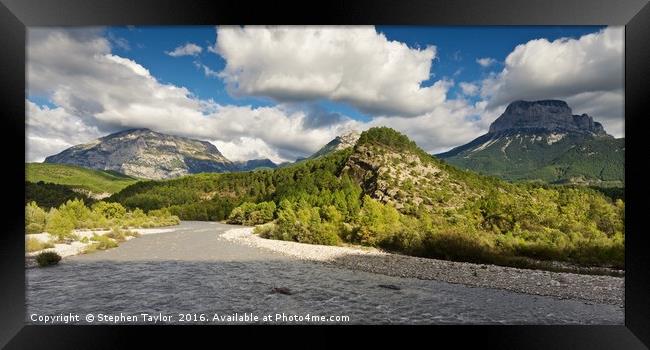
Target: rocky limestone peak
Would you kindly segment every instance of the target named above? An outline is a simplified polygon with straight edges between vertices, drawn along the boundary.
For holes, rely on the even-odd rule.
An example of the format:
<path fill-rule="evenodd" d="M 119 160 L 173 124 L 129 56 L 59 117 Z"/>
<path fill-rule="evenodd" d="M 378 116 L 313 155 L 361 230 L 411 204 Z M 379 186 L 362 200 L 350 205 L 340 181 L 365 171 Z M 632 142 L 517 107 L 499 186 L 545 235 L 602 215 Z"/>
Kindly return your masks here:
<path fill-rule="evenodd" d="M 352 147 L 356 144 L 360 136 L 359 132 L 355 130 L 347 133 L 336 137 L 307 159 L 313 159 L 331 153 Z"/>
<path fill-rule="evenodd" d="M 210 142 L 180 136 L 161 133 L 145 128 L 135 128 L 121 131 L 105 136 L 85 144 L 73 146 L 55 155 L 50 156 L 45 159 L 45 163 L 54 163 L 71 164 L 93 169 L 104 170 L 111 170 L 135 177 L 150 179 L 166 179 L 190 174 L 206 172 L 225 172 L 248 171 L 260 168 L 274 168 L 278 166 L 268 159 L 256 159 L 245 161 L 233 162 L 228 159 Z"/>
<path fill-rule="evenodd" d="M 592 120 L 594 119 L 586 114 L 578 115 L 574 115 L 571 109 L 565 101 L 557 100 L 542 100 L 538 101 L 516 101 L 509 104 L 505 111 L 490 125 L 489 134 L 495 134 L 514 131 L 524 131 L 528 130 L 554 132 L 589 134 L 599 136 L 603 136 L 607 135 L 601 124 Z"/>
<path fill-rule="evenodd" d="M 337 137 L 335 140 L 338 140 L 339 144 L 338 143 L 339 149 L 341 149 L 351 147 L 355 145 L 360 136 L 359 132 L 355 130 L 352 131 L 348 133 Z"/>
<path fill-rule="evenodd" d="M 132 176 L 150 179 L 160 179 L 171 178 L 199 172 L 220 172 L 236 170 L 234 164 L 222 155 L 214 145 L 208 142 L 184 137 L 160 133 L 144 128 L 121 131 L 108 135 L 86 144 L 71 147 L 55 155 L 50 156 L 45 159 L 45 163 L 56 163 L 71 164 L 99 170 L 111 170 Z"/>

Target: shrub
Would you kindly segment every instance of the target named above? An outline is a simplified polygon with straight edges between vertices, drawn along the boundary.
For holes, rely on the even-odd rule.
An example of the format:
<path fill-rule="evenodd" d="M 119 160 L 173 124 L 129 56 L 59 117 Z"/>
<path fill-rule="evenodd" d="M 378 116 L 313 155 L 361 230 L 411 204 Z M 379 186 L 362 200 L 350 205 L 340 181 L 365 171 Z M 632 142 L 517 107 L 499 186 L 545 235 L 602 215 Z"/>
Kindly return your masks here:
<path fill-rule="evenodd" d="M 31 225 L 34 225 L 31 227 L 40 227 L 42 231 L 42 229 L 45 225 L 46 221 L 47 213 L 34 202 L 32 201 L 26 205 L 25 210 L 25 226 L 28 227 Z"/>
<path fill-rule="evenodd" d="M 488 242 L 477 235 L 469 234 L 462 231 L 443 231 L 439 232 L 427 232 L 423 238 L 422 247 L 422 254 L 427 257 L 451 260 L 457 260 L 473 262 L 481 262 L 490 261 L 495 252 Z"/>
<path fill-rule="evenodd" d="M 118 242 L 122 242 L 126 240 L 128 236 L 131 236 L 136 237 L 140 235 L 136 232 L 128 230 L 124 230 L 118 227 L 114 227 L 111 231 L 105 234 L 104 236 L 114 240 Z"/>
<path fill-rule="evenodd" d="M 246 202 L 234 209 L 233 209 L 226 222 L 233 224 L 254 225 L 262 224 L 273 220 L 276 207 L 275 202 L 262 202 L 257 204 Z"/>
<path fill-rule="evenodd" d="M 82 228 L 83 226 L 81 224 L 89 220 L 91 216 L 91 211 L 87 208 L 82 200 L 75 199 L 68 201 L 64 204 L 59 207 L 59 212 L 64 216 L 68 218 L 68 220 L 74 224 L 74 228 Z"/>
<path fill-rule="evenodd" d="M 118 203 L 109 203 L 102 201 L 95 203 L 92 207 L 93 212 L 97 213 L 102 216 L 108 219 L 119 219 L 123 217 L 126 213 L 126 209 L 122 205 Z"/>
<path fill-rule="evenodd" d="M 100 250 L 104 250 L 117 247 L 118 245 L 114 240 L 104 235 L 98 235 L 94 234 L 91 240 L 97 242 L 93 244 L 94 248 L 95 249 Z"/>
<path fill-rule="evenodd" d="M 26 251 L 29 252 L 33 252 L 54 247 L 53 243 L 47 242 L 43 242 L 37 239 L 33 238 L 28 238 L 26 242 Z"/>
<path fill-rule="evenodd" d="M 58 210 L 53 208 L 48 214 L 47 219 L 47 223 L 45 229 L 47 232 L 56 236 L 61 240 L 70 235 L 75 227 L 75 224 L 72 218 Z"/>
<path fill-rule="evenodd" d="M 315 225 L 311 225 L 307 230 L 299 230 L 296 236 L 298 242 L 305 243 L 325 245 L 336 245 L 340 244 L 340 239 L 337 228 L 331 223 L 320 223 Z"/>
<path fill-rule="evenodd" d="M 400 215 L 398 211 L 393 207 L 389 205 L 383 204 L 365 195 L 363 199 L 363 206 L 355 222 L 359 228 L 352 240 L 362 244 L 374 246 L 387 239 L 401 230 Z"/>
<path fill-rule="evenodd" d="M 263 238 L 271 238 L 273 231 L 277 229 L 275 224 L 273 223 L 267 223 L 269 224 L 260 225 L 255 227 L 253 233 L 258 235 Z"/>
<path fill-rule="evenodd" d="M 272 229 L 265 229 L 261 230 L 262 234 L 267 238 L 289 240 L 304 243 L 328 245 L 336 245 L 340 244 L 340 237 L 337 235 L 340 229 L 338 223 L 326 221 L 321 218 L 319 207 L 311 207 L 305 202 L 300 202 L 295 211 L 293 205 L 286 200 L 281 203 L 281 208 L 278 212 L 278 220 L 276 225 L 272 226 Z M 336 216 L 329 207 L 327 211 L 329 215 Z"/>
<path fill-rule="evenodd" d="M 85 247 L 82 252 L 83 254 L 87 254 L 92 253 L 98 250 L 97 248 L 99 245 L 100 244 L 95 242 Z"/>
<path fill-rule="evenodd" d="M 126 236 L 125 231 L 118 227 L 114 227 L 111 231 L 102 236 L 107 237 L 114 240 L 118 242 L 122 242 L 126 240 Z"/>
<path fill-rule="evenodd" d="M 159 217 L 157 218 L 169 217 L 171 214 L 170 210 L 168 208 L 164 208 L 162 209 L 158 209 L 149 211 L 147 215 L 151 218 L 152 217 Z"/>
<path fill-rule="evenodd" d="M 57 263 L 61 260 L 61 256 L 55 252 L 47 251 L 45 252 L 39 253 L 36 257 L 37 262 L 40 267 L 44 267 L 59 264 Z"/>
<path fill-rule="evenodd" d="M 35 222 L 28 224 L 25 229 L 26 233 L 27 234 L 31 234 L 40 233 L 44 231 L 44 225 L 42 224 L 36 223 Z"/>

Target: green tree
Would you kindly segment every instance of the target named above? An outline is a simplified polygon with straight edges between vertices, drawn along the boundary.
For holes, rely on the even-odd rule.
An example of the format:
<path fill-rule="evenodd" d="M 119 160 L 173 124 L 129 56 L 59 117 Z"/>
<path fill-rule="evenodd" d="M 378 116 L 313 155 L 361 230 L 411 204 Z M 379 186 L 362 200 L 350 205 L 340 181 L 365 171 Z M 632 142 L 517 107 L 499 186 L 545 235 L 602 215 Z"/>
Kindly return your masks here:
<path fill-rule="evenodd" d="M 123 217 L 126 213 L 126 209 L 122 205 L 118 203 L 110 203 L 101 201 L 96 203 L 92 207 L 93 211 L 108 219 L 119 219 Z"/>
<path fill-rule="evenodd" d="M 45 228 L 47 232 L 53 235 L 57 236 L 58 239 L 63 239 L 71 234 L 73 229 L 75 228 L 75 223 L 73 219 L 70 215 L 66 215 L 59 210 L 54 208 L 52 208 L 48 214 L 47 219 L 47 223 Z"/>
<path fill-rule="evenodd" d="M 46 223 L 47 213 L 34 202 L 32 200 L 25 208 L 25 219 L 26 233 L 38 233 L 43 231 Z"/>

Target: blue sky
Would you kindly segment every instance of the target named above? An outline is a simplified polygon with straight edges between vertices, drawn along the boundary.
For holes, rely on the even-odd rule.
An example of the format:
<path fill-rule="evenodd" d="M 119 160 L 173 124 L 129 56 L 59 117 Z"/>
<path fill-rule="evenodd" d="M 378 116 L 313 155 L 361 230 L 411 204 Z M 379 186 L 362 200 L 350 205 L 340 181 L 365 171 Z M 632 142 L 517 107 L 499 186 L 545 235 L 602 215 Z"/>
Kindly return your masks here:
<path fill-rule="evenodd" d="M 28 44 L 28 127 L 31 160 L 38 160 L 75 143 L 89 141 L 100 135 L 131 127 L 145 127 L 212 141 L 228 158 L 243 159 L 267 157 L 275 161 L 291 160 L 309 154 L 337 134 L 384 124 L 406 133 L 428 152 L 442 151 L 470 141 L 486 131 L 508 102 L 517 99 L 559 98 L 567 100 L 576 113 L 589 113 L 616 136 L 623 136 L 622 101 L 623 30 L 601 26 L 552 26 L 432 27 L 392 26 L 328 28 L 308 27 L 285 28 L 192 26 L 157 27 L 126 27 L 96 28 L 30 28 Z M 196 49 L 185 54 L 169 55 L 176 50 L 189 44 Z M 60 130 L 64 124 L 73 133 Z M 55 128 L 51 120 L 59 120 Z"/>

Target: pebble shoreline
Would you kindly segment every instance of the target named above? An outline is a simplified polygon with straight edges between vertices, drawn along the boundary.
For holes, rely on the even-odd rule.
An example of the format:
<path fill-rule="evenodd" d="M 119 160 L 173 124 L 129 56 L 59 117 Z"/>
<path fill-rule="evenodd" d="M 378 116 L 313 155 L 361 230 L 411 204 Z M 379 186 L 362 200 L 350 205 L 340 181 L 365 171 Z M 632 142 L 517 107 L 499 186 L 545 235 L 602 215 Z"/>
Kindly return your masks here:
<path fill-rule="evenodd" d="M 384 252 L 374 248 L 356 247 L 324 246 L 277 240 L 265 239 L 253 234 L 253 228 L 247 227 L 228 230 L 221 237 L 241 244 L 269 250 L 298 259 L 331 265 L 348 269 L 400 277 L 442 281 L 476 287 L 500 289 L 535 295 L 555 297 L 561 299 L 580 299 L 588 303 L 608 304 L 624 307 L 624 277 L 600 275 L 585 275 L 573 273 L 536 270 L 440 260 L 400 255 Z"/>
<path fill-rule="evenodd" d="M 92 244 L 92 242 L 84 243 L 78 240 L 67 243 L 53 243 L 54 247 L 32 252 L 26 252 L 25 257 L 25 268 L 34 268 L 38 266 L 35 259 L 37 255 L 43 252 L 54 252 L 63 258 L 81 254 L 83 254 L 84 250 Z M 78 239 L 85 238 L 91 239 L 94 235 L 104 235 L 112 231 L 110 230 L 77 229 L 72 232 L 76 235 Z M 144 235 L 169 232 L 173 230 L 166 227 L 160 227 L 158 228 L 130 228 L 129 230 L 134 231 L 141 235 Z M 43 243 L 56 241 L 56 237 L 46 232 L 33 234 L 26 234 L 25 237 L 26 240 L 31 238 Z M 136 237 L 128 236 L 125 240 L 129 240 Z"/>

